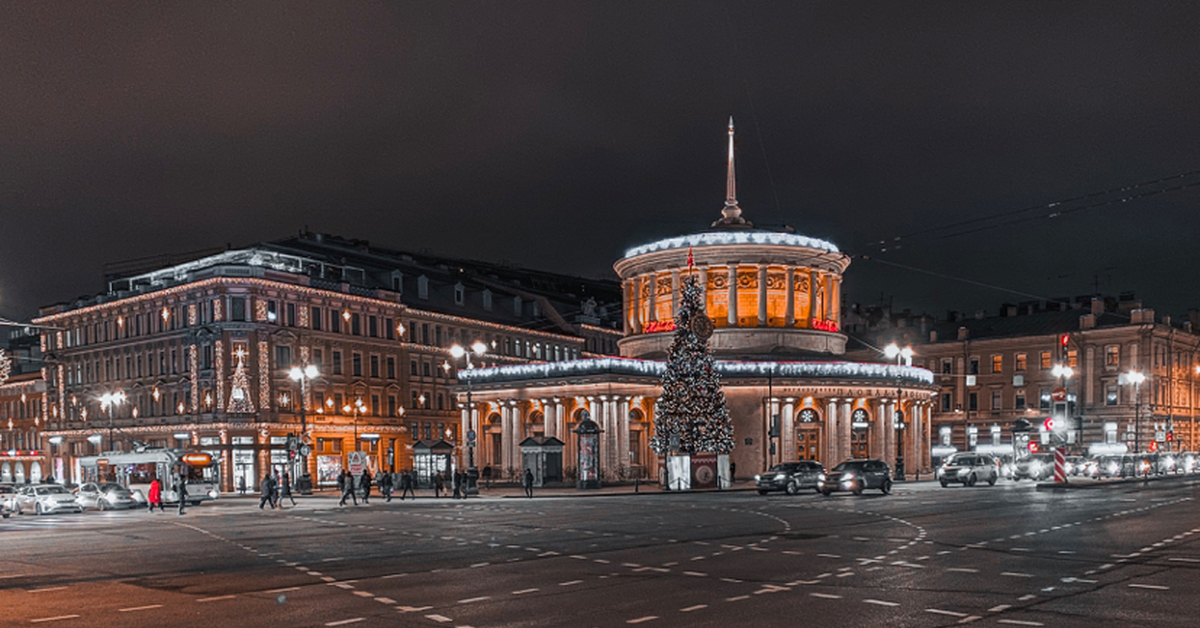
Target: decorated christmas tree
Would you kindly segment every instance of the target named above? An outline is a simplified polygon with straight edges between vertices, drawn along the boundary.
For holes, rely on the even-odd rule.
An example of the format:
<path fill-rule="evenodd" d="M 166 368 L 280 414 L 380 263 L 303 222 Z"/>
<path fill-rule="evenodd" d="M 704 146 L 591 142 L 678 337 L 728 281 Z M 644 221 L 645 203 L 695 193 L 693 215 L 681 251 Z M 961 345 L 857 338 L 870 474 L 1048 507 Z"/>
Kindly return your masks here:
<path fill-rule="evenodd" d="M 690 276 L 682 283 L 679 309 L 675 321 L 675 334 L 662 379 L 662 394 L 658 400 L 655 421 L 655 432 L 650 441 L 651 448 L 659 455 L 676 452 L 692 455 L 699 452 L 728 454 L 734 446 L 732 422 L 729 415 L 724 394 L 707 341 L 712 332 L 712 322 L 708 319 L 703 305 L 701 289 L 695 276 Z"/>
<path fill-rule="evenodd" d="M 254 407 L 250 397 L 248 378 L 244 364 L 246 353 L 245 349 L 239 347 L 235 355 L 237 362 L 231 381 L 230 399 L 227 409 L 228 413 L 254 413 Z"/>

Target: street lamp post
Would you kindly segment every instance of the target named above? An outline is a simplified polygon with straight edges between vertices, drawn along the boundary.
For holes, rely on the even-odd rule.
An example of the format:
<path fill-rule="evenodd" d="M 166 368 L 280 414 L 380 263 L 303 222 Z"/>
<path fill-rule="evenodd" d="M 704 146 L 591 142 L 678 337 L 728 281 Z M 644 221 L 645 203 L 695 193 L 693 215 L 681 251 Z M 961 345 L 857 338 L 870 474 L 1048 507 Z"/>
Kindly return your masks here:
<path fill-rule="evenodd" d="M 109 419 L 109 450 L 115 450 L 114 439 L 114 418 L 115 406 L 119 405 L 125 402 L 126 396 L 123 391 L 118 391 L 114 393 L 105 393 L 100 398 L 101 405 L 107 411 Z"/>
<path fill-rule="evenodd" d="M 342 409 L 344 413 L 353 413 L 354 421 L 354 443 L 355 451 L 358 451 L 359 446 L 358 431 L 358 417 L 365 406 L 360 396 L 355 401 L 353 405 L 349 404 L 344 405 Z"/>
<path fill-rule="evenodd" d="M 902 453 L 903 449 L 902 396 L 902 387 L 901 378 L 898 371 L 897 376 L 897 388 L 896 409 L 892 417 L 892 429 L 896 436 L 896 446 Z M 914 350 L 909 346 L 901 347 L 894 342 L 887 345 L 884 349 L 884 355 L 890 359 L 896 359 L 898 366 L 911 366 Z M 905 480 L 905 469 L 897 463 L 895 471 L 895 480 Z M 915 434 L 912 438 L 916 438 Z"/>
<path fill-rule="evenodd" d="M 472 391 L 472 380 L 467 378 L 467 419 L 464 433 L 468 456 L 468 475 L 467 494 L 478 493 L 477 481 L 479 473 L 475 465 L 474 454 L 475 438 Z M 467 370 L 474 368 L 471 359 L 471 353 L 481 356 L 486 354 L 488 347 L 483 341 L 476 340 L 468 349 L 456 343 L 449 348 L 449 352 L 456 360 L 463 359 Z"/>
<path fill-rule="evenodd" d="M 307 392 L 307 381 L 315 379 L 320 375 L 319 369 L 314 364 L 305 364 L 302 369 L 299 365 L 292 367 L 289 372 L 289 378 L 300 383 L 300 417 L 301 425 L 299 454 L 302 473 L 297 479 L 297 489 L 303 494 L 311 494 L 311 477 L 307 457 L 309 442 L 306 420 Z"/>
<path fill-rule="evenodd" d="M 1124 375 L 1124 383 L 1135 385 L 1135 418 L 1134 425 L 1135 447 L 1135 454 L 1141 452 L 1140 439 L 1140 385 L 1145 379 L 1145 375 L 1138 371 L 1130 371 Z"/>

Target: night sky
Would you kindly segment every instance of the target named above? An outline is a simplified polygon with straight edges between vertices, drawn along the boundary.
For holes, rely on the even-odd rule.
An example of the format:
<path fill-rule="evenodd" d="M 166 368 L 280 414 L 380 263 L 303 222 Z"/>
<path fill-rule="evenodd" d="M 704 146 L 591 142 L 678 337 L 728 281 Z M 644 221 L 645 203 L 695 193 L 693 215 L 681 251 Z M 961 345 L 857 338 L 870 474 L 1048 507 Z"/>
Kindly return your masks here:
<path fill-rule="evenodd" d="M 1163 315 L 1200 307 L 1196 239 L 1200 160 L 1200 5 L 1188 2 L 880 2 L 620 2 L 156 3 L 9 2 L 0 8 L 0 316 L 28 321 L 40 306 L 100 292 L 103 263 L 281 238 L 307 228 L 398 248 L 615 279 L 610 266 L 629 246 L 706 228 L 724 205 L 725 121 L 732 114 L 738 127 L 738 192 L 745 217 L 761 226 L 792 225 L 798 233 L 831 240 L 856 258 L 847 273 L 847 299 L 943 314 L 948 309 L 972 311 L 1032 298 L 1132 291 Z M 1178 174 L 1163 183 L 1048 205 Z"/>

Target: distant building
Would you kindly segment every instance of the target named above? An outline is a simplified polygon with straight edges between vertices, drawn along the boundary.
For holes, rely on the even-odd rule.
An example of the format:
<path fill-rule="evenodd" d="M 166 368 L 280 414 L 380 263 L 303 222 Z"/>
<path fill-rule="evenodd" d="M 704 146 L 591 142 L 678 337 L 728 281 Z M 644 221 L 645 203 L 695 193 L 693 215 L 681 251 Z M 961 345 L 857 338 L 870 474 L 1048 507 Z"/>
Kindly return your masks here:
<path fill-rule="evenodd" d="M 30 328 L 9 328 L 3 330 L 8 340 L 0 346 L 0 482 L 37 482 L 52 471 L 42 468 L 45 461 L 44 444 L 40 438 L 42 404 L 44 400 L 45 385 L 40 374 L 41 358 L 38 333 Z"/>
<path fill-rule="evenodd" d="M 288 435 L 300 435 L 303 415 L 308 446 L 307 469 L 316 484 L 330 485 L 347 462 L 347 451 L 369 451 L 369 466 L 376 471 L 412 468 L 412 450 L 445 441 L 454 449 L 464 445 L 452 388 L 459 366 L 448 351 L 453 344 L 486 343 L 488 352 L 475 361 L 484 365 L 558 361 L 615 353 L 621 319 L 619 287 L 609 282 L 374 247 L 363 241 L 305 232 L 297 237 L 235 249 L 132 275 L 111 270 L 108 291 L 95 297 L 42 308 L 37 324 L 51 327 L 40 336 L 46 401 L 40 408 L 41 438 L 61 440 L 51 462 L 69 481 L 80 479 L 79 458 L 112 449 L 127 450 L 139 443 L 155 446 L 184 445 L 207 451 L 222 461 L 222 488 L 254 487 L 269 468 L 290 468 L 296 478 L 305 470 L 298 456 L 288 456 Z M 292 366 L 316 365 L 320 374 L 303 388 L 288 376 Z M 127 402 L 101 408 L 100 396 L 121 391 Z"/>
<path fill-rule="evenodd" d="M 955 450 L 1011 450 L 1013 423 L 1024 418 L 1034 426 L 1033 439 L 1048 444 L 1050 435 L 1040 428 L 1051 414 L 1054 389 L 1064 388 L 1070 420 L 1066 437 L 1074 452 L 1149 449 L 1153 447 L 1194 450 L 1200 442 L 1197 419 L 1200 414 L 1200 320 L 1174 321 L 1157 315 L 1128 294 L 1115 298 L 1081 298 L 1003 305 L 999 314 L 952 315 L 939 322 L 925 316 L 891 315 L 876 309 L 851 308 L 860 327 L 857 334 L 879 347 L 891 341 L 914 346 L 917 361 L 934 373 L 939 390 L 932 418 L 932 447 L 942 454 Z M 1055 365 L 1066 365 L 1074 371 L 1070 378 L 1054 376 Z M 854 347 L 849 353 L 869 360 L 876 350 Z M 1133 383 L 1127 375 L 1135 370 L 1146 377 L 1140 384 Z"/>

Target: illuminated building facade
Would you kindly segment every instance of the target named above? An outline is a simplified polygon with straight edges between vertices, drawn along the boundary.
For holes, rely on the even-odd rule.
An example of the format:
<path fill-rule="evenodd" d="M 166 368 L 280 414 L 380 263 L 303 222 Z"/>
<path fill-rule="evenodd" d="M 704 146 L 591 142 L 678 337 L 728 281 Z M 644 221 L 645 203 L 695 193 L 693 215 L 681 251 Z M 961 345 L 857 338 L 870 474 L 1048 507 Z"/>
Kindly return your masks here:
<path fill-rule="evenodd" d="M 567 360 L 615 350 L 619 320 L 619 293 L 611 283 L 394 251 L 321 234 L 303 233 L 295 238 L 229 251 L 112 280 L 105 295 L 44 308 L 35 323 L 49 327 L 41 336 L 46 402 L 39 408 L 43 439 L 62 439 L 52 456 L 68 481 L 79 480 L 78 458 L 110 450 L 127 450 L 139 442 L 154 446 L 188 446 L 213 453 L 222 461 L 222 490 L 254 489 L 267 469 L 292 469 L 296 478 L 302 470 L 298 455 L 289 462 L 288 435 L 300 435 L 303 416 L 310 451 L 306 468 L 317 485 L 331 486 L 353 450 L 367 451 L 374 471 L 412 468 L 412 446 L 445 442 L 457 449 L 464 445 L 451 389 L 458 367 L 448 351 L 453 344 L 485 343 L 488 349 L 477 365 Z M 291 367 L 315 365 L 319 375 L 304 386 L 289 377 Z M 101 396 L 120 390 L 126 402 L 102 408 Z"/>

